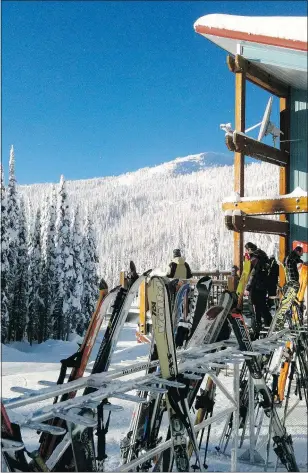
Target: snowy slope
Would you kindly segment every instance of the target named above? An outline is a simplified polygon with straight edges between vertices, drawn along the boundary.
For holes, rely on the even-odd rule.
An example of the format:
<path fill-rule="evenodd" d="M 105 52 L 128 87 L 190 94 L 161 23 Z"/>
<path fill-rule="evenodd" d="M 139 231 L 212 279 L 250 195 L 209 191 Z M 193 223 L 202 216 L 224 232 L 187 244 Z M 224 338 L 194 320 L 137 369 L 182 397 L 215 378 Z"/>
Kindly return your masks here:
<path fill-rule="evenodd" d="M 202 270 L 229 269 L 232 263 L 232 234 L 225 228 L 224 217 L 221 207 L 221 202 L 233 192 L 233 154 L 201 153 L 185 157 L 181 157 L 154 167 L 143 168 L 137 171 L 116 176 L 66 182 L 71 208 L 79 204 L 81 216 L 88 207 L 97 235 L 97 245 L 100 261 L 100 272 L 113 287 L 117 283 L 119 271 L 127 267 L 130 259 L 134 260 L 140 272 L 151 267 L 165 267 L 171 257 L 173 248 L 180 247 L 194 270 Z M 270 196 L 278 194 L 278 168 L 266 163 L 251 163 L 246 166 L 245 179 L 245 195 L 264 195 Z M 45 195 L 51 191 L 52 184 L 38 184 L 19 187 L 31 204 L 31 214 L 33 215 L 37 207 L 43 205 Z M 279 237 L 253 234 L 248 238 L 260 245 L 265 251 L 276 245 Z"/>

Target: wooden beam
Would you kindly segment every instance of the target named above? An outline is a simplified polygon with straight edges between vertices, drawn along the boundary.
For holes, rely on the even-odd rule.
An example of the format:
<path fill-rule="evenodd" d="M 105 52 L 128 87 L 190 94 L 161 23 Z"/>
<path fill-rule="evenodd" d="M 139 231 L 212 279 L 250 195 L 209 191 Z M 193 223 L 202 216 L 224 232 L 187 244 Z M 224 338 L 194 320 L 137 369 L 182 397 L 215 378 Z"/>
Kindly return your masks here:
<path fill-rule="evenodd" d="M 246 59 L 242 55 L 237 55 L 234 57 L 229 55 L 227 58 L 227 63 L 228 67 L 231 72 L 236 73 L 242 71 L 246 73 L 247 80 L 262 88 L 270 93 L 279 97 L 287 97 L 289 93 L 289 88 L 277 79 L 272 75 L 266 72 L 262 69 L 256 64 Z"/>
<path fill-rule="evenodd" d="M 302 197 L 288 197 L 272 199 L 253 200 L 249 201 L 248 200 L 236 202 L 223 202 L 222 207 L 223 211 L 232 210 L 239 210 L 244 213 L 248 215 L 271 215 L 278 214 L 301 213 L 308 213 L 308 203 L 307 196 Z"/>
<path fill-rule="evenodd" d="M 235 146 L 233 140 L 233 135 L 231 134 L 226 134 L 225 137 L 225 142 L 227 147 L 229 151 L 235 152 Z"/>
<path fill-rule="evenodd" d="M 225 225 L 228 230 L 233 231 L 235 230 L 233 225 L 232 216 L 233 215 L 225 215 L 224 219 L 225 221 Z"/>
<path fill-rule="evenodd" d="M 280 148 L 282 152 L 286 153 L 290 153 L 290 142 L 288 141 L 290 138 L 290 102 L 289 98 L 280 98 L 280 130 L 283 132 L 282 139 L 283 142 L 280 142 Z M 280 168 L 279 181 L 279 191 L 280 195 L 286 195 L 289 191 L 290 165 L 288 161 L 288 165 Z M 279 259 L 282 263 L 288 252 L 289 240 L 288 235 L 286 236 L 281 236 L 279 239 Z M 281 265 L 279 268 L 279 284 L 282 286 L 285 282 L 285 273 Z M 285 214 L 280 215 L 280 219 L 282 222 L 286 221 L 287 215 Z"/>
<path fill-rule="evenodd" d="M 250 232 L 259 233 L 270 234 L 283 235 L 287 235 L 289 230 L 289 226 L 287 221 L 272 220 L 268 219 L 254 217 L 250 217 L 245 215 L 233 215 L 232 218 L 233 226 L 236 231 Z"/>
<path fill-rule="evenodd" d="M 245 111 L 246 89 L 246 75 L 244 71 L 240 71 L 235 73 L 235 129 L 241 132 L 245 132 Z M 235 151 L 234 158 L 234 191 L 242 197 L 244 196 L 244 163 L 245 157 L 243 153 Z M 240 268 L 240 272 L 242 271 L 243 261 L 243 253 L 244 247 L 243 232 L 234 232 L 234 264 Z"/>
<path fill-rule="evenodd" d="M 286 166 L 289 161 L 289 157 L 286 152 L 268 145 L 264 143 L 258 141 L 242 133 L 234 131 L 233 136 L 233 140 L 236 151 L 243 152 L 246 156 L 250 156 L 256 159 L 280 166 Z"/>

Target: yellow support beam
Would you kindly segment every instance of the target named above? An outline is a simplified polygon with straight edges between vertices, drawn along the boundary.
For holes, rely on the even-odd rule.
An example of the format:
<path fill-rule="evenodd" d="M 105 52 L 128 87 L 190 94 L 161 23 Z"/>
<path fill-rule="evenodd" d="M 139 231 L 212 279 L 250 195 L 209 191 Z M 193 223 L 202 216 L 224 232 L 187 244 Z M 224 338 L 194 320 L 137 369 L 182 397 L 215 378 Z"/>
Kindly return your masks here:
<path fill-rule="evenodd" d="M 302 213 L 308 213 L 308 203 L 307 196 L 303 196 L 301 197 L 284 197 L 272 199 L 249 200 L 234 202 L 223 202 L 222 207 L 223 211 L 232 210 L 232 211 L 239 210 L 244 213 L 248 215 L 270 215 L 279 214 Z"/>
<path fill-rule="evenodd" d="M 235 73 L 235 129 L 241 132 L 245 132 L 245 111 L 246 89 L 246 74 L 242 70 Z M 245 157 L 243 152 L 239 152 L 235 150 L 234 157 L 234 191 L 238 193 L 242 198 L 244 195 L 244 171 Z M 244 245 L 243 232 L 234 232 L 234 265 L 238 266 L 242 272 Z"/>

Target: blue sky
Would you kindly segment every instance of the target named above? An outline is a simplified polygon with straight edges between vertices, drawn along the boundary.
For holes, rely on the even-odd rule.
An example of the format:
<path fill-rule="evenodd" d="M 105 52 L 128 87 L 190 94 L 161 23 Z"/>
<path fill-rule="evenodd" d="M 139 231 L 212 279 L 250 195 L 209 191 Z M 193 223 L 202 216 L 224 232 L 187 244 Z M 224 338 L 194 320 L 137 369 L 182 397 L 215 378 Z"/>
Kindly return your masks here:
<path fill-rule="evenodd" d="M 234 80 L 226 65 L 226 53 L 193 31 L 193 24 L 200 16 L 211 13 L 254 15 L 306 15 L 306 2 L 254 1 L 223 2 L 181 1 L 3 1 L 2 3 L 2 147 L 3 165 L 7 169 L 10 145 L 14 143 L 17 181 L 21 184 L 40 182 L 57 182 L 62 173 L 66 179 L 82 179 L 107 175 L 115 175 L 164 162 L 180 156 L 208 151 L 227 152 L 224 142 L 224 134 L 219 129 L 219 124 L 234 120 Z M 250 84 L 248 89 L 247 126 L 258 122 L 262 117 L 269 95 Z M 276 102 L 274 116 L 279 107 Z"/>

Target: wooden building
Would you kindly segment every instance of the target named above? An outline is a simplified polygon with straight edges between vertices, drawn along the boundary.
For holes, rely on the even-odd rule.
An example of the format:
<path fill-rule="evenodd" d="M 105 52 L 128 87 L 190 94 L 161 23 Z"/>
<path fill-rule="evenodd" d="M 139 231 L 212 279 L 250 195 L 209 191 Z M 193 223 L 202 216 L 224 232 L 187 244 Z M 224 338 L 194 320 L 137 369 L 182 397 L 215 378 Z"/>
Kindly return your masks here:
<path fill-rule="evenodd" d="M 307 213 L 308 145 L 307 141 L 308 123 L 307 76 L 307 17 L 249 17 L 215 14 L 202 17 L 194 25 L 195 31 L 226 51 L 227 66 L 235 78 L 235 122 L 234 131 L 227 132 L 225 138 L 227 148 L 234 153 L 234 190 L 238 197 L 232 201 L 224 202 L 221 207 L 225 213 L 225 222 L 228 228 L 234 232 L 234 265 L 242 266 L 244 232 L 279 234 L 279 259 L 282 260 L 291 247 L 293 241 L 307 242 Z M 245 131 L 246 80 L 269 92 L 269 96 L 278 96 L 280 103 L 280 123 L 275 124 L 284 133 L 277 148 L 251 138 Z M 265 196 L 250 200 L 244 196 L 244 156 L 248 156 L 279 166 L 279 197 L 269 199 Z M 279 221 L 263 217 L 279 213 Z"/>

